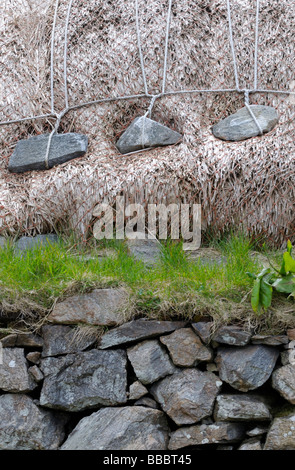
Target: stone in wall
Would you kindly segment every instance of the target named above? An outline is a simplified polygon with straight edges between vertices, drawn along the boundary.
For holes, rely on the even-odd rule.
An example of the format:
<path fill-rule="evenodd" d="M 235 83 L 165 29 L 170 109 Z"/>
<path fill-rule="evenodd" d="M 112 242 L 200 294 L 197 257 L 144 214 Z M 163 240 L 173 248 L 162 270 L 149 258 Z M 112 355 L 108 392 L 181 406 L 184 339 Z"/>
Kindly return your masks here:
<path fill-rule="evenodd" d="M 84 323 L 92 325 L 111 326 L 117 325 L 123 323 L 124 317 L 122 310 L 126 304 L 128 298 L 127 293 L 123 288 L 107 288 L 105 289 L 95 289 L 91 292 L 86 294 L 73 296 L 68 298 L 63 301 L 56 304 L 48 318 L 49 322 L 60 324 L 75 324 Z"/>
<path fill-rule="evenodd" d="M 222 347 L 218 348 L 218 353 L 216 361 L 219 371 L 220 379 L 228 383 L 234 388 L 243 392 L 256 389 L 265 383 L 271 375 L 275 366 L 279 353 L 277 349 L 269 346 L 259 345 L 250 345 L 242 347 L 234 347 L 230 348 Z"/>
<path fill-rule="evenodd" d="M 68 418 L 64 414 L 49 411 L 41 408 L 35 404 L 33 399 L 23 394 L 5 394 L 0 397 L 0 413 L 1 417 L 0 424 L 0 450 L 53 450 L 58 448 L 62 442 L 65 435 L 65 425 Z"/>
<path fill-rule="evenodd" d="M 152 320 L 148 321 L 144 319 L 131 321 L 111 330 L 103 335 L 99 344 L 99 349 L 105 349 L 120 345 L 126 345 L 137 342 L 142 340 L 154 338 L 162 335 L 166 333 L 170 333 L 177 329 L 185 326 L 187 322 L 179 321 L 162 321 Z"/>
<path fill-rule="evenodd" d="M 295 404 L 295 364 L 288 364 L 278 369 L 273 373 L 272 378 L 272 384 L 273 388 L 279 392 L 286 400 L 292 404 Z"/>
<path fill-rule="evenodd" d="M 282 417 L 276 417 L 273 422 L 267 436 L 264 448 L 264 450 L 295 450 L 295 410 L 286 416 Z"/>
<path fill-rule="evenodd" d="M 102 409 L 81 420 L 62 446 L 61 450 L 166 450 L 168 445 L 168 436 L 169 430 L 166 418 L 162 411 L 152 409 L 139 406 L 124 407 L 114 408 L 110 407 Z"/>
<path fill-rule="evenodd" d="M 28 365 L 26 359 L 24 355 L 24 349 L 20 348 L 3 348 L 2 357 L 3 355 L 3 364 L 0 365 L 0 390 L 8 392 L 27 392 L 33 390 L 37 385 L 30 374 L 28 372 Z"/>
<path fill-rule="evenodd" d="M 234 394 L 224 394 L 217 396 L 214 413 L 214 419 L 217 421 L 260 421 L 271 420 L 272 416 L 267 405 L 264 403 L 264 399 L 261 397 L 252 395 Z"/>
<path fill-rule="evenodd" d="M 42 360 L 40 367 L 45 377 L 40 398 L 40 405 L 55 409 L 60 409 L 73 412 L 102 405 L 106 406 L 124 404 L 127 400 L 126 388 L 127 384 L 126 359 L 126 352 L 121 350 L 109 351 L 90 350 L 90 351 L 67 355 L 56 358 L 50 357 Z"/>
<path fill-rule="evenodd" d="M 174 373 L 176 369 L 168 355 L 160 344 L 158 340 L 147 340 L 128 349 L 127 354 L 137 377 L 143 384 L 150 384 L 166 376 Z"/>
<path fill-rule="evenodd" d="M 193 331 L 191 328 L 182 328 L 169 335 L 160 337 L 160 340 L 168 349 L 173 362 L 176 366 L 183 367 L 192 367 L 203 361 L 211 361 L 213 357 L 212 350 L 203 344 L 197 335 Z"/>
<path fill-rule="evenodd" d="M 54 356 L 80 352 L 88 348 L 94 344 L 97 338 L 95 332 L 83 335 L 83 333 L 79 334 L 76 329 L 69 326 L 63 325 L 46 325 L 42 327 L 42 333 L 44 340 L 44 345 L 42 353 L 42 357 Z"/>
<path fill-rule="evenodd" d="M 244 346 L 248 344 L 251 338 L 252 334 L 251 332 L 245 330 L 240 327 L 234 326 L 227 326 L 227 325 L 219 328 L 213 336 L 213 340 L 219 343 L 227 344 L 237 346 Z"/>
<path fill-rule="evenodd" d="M 165 378 L 151 387 L 151 392 L 154 397 L 160 404 L 163 409 L 177 425 L 191 424 L 195 423 L 212 414 L 215 399 L 222 384 L 218 377 L 212 373 L 208 372 L 202 372 L 197 369 L 184 369 L 177 372 L 171 376 Z"/>
<path fill-rule="evenodd" d="M 205 344 L 208 344 L 210 341 L 211 336 L 212 332 L 213 322 L 199 322 L 195 323 L 192 323 L 191 325 L 194 330 Z"/>
<path fill-rule="evenodd" d="M 245 428 L 242 424 L 232 423 L 219 423 L 217 422 L 210 425 L 205 425 L 205 424 L 187 427 L 183 427 L 171 433 L 171 437 L 169 443 L 169 449 L 174 450 L 188 446 L 199 445 L 232 443 L 237 442 L 245 437 Z"/>

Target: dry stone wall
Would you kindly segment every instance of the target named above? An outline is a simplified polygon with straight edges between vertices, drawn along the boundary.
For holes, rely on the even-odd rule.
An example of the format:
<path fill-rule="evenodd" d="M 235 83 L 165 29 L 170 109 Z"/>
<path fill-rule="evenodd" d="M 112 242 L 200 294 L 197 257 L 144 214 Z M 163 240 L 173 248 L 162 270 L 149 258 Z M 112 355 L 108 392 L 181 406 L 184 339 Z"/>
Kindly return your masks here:
<path fill-rule="evenodd" d="M 71 310 L 73 298 L 57 305 L 51 315 L 51 322 L 43 326 L 38 334 L 2 334 L 0 362 L 0 449 L 125 450 L 196 450 L 200 449 L 275 450 L 295 449 L 295 330 L 289 330 L 277 336 L 255 335 L 253 331 L 246 331 L 235 325 L 222 327 L 213 332 L 211 322 L 162 321 L 139 319 L 123 323 L 118 310 L 116 324 L 109 326 L 108 302 L 111 298 L 124 300 L 121 290 L 103 288 L 101 293 L 84 294 Z M 93 307 L 95 324 L 108 327 L 98 341 L 93 328 L 87 335 L 78 335 L 71 314 L 81 322 L 89 318 L 92 302 L 101 302 L 104 295 L 104 309 Z M 65 317 L 70 324 L 62 324 Z"/>

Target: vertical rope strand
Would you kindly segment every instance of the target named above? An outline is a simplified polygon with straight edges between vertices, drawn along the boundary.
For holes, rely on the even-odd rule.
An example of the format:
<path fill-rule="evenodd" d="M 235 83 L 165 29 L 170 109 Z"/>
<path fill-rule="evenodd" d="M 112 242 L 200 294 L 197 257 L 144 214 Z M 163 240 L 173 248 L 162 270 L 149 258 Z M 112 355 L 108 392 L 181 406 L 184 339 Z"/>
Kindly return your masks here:
<path fill-rule="evenodd" d="M 50 80 L 51 100 L 51 113 L 53 114 L 55 113 L 54 104 L 54 51 L 55 31 L 57 19 L 57 15 L 59 4 L 59 0 L 56 0 L 54 16 L 52 29 L 51 42 L 50 66 Z"/>
<path fill-rule="evenodd" d="M 257 0 L 256 9 L 256 17 L 255 36 L 255 44 L 254 63 L 254 90 L 258 89 L 257 88 L 258 74 L 258 53 L 259 33 L 259 18 L 260 4 L 260 0 Z"/>
<path fill-rule="evenodd" d="M 235 50 L 233 38 L 233 33 L 231 15 L 231 11 L 230 0 L 227 0 L 227 7 L 228 19 L 229 33 L 229 37 L 232 55 L 233 61 L 234 72 L 236 88 L 238 90 L 240 90 L 239 85 L 238 71 L 237 66 Z"/>
<path fill-rule="evenodd" d="M 68 28 L 69 24 L 70 16 L 73 0 L 70 0 L 68 7 L 66 20 L 64 38 L 64 84 L 65 102 L 65 106 L 66 110 L 69 107 L 68 96 L 67 73 L 67 62 L 68 42 Z"/>
<path fill-rule="evenodd" d="M 136 27 L 137 37 L 138 49 L 140 58 L 140 62 L 144 87 L 144 91 L 146 95 L 148 94 L 148 90 L 146 78 L 144 62 L 141 43 L 141 37 L 139 23 L 139 11 L 138 0 L 135 0 L 136 21 Z"/>
<path fill-rule="evenodd" d="M 171 18 L 172 0 L 169 0 L 166 29 L 165 46 L 164 65 L 163 72 L 163 76 L 162 93 L 165 93 L 166 84 L 167 66 L 168 51 L 169 39 L 170 26 Z"/>

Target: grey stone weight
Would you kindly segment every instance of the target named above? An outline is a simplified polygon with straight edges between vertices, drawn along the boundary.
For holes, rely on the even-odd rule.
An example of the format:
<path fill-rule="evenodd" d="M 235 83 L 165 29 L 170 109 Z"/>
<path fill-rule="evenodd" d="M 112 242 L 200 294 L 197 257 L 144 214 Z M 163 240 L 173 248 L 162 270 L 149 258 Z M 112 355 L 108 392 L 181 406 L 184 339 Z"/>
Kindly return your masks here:
<path fill-rule="evenodd" d="M 246 107 L 243 107 L 235 113 L 229 116 L 213 126 L 212 129 L 214 136 L 222 140 L 231 141 L 241 141 L 259 135 L 259 129 L 251 115 Z M 250 107 L 258 122 L 264 134 L 265 133 L 269 132 L 274 128 L 278 121 L 278 115 L 276 110 L 272 107 L 260 105 L 251 105 Z"/>
<path fill-rule="evenodd" d="M 45 157 L 49 138 L 49 134 L 44 134 L 32 137 L 18 142 L 10 159 L 8 168 L 10 172 L 19 173 L 35 170 L 46 170 Z M 49 168 L 66 162 L 75 158 L 83 156 L 86 153 L 88 144 L 88 137 L 82 134 L 72 133 L 68 133 L 66 134 L 54 134 L 51 141 L 50 149 L 48 159 L 48 164 Z"/>
<path fill-rule="evenodd" d="M 176 144 L 178 142 L 182 139 L 182 135 L 155 121 L 142 116 L 135 119 L 123 134 L 122 134 L 117 143 L 118 150 L 123 154 L 140 150 L 144 148 L 148 148 L 164 146 Z"/>

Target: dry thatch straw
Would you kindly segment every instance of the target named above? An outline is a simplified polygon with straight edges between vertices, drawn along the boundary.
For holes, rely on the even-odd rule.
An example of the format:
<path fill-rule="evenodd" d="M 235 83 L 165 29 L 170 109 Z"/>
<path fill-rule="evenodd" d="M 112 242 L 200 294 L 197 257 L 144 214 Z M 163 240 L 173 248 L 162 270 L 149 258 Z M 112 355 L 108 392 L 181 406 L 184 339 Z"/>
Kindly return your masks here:
<path fill-rule="evenodd" d="M 236 93 L 199 94 L 167 96 L 156 101 L 152 118 L 183 133 L 183 142 L 178 146 L 153 150 L 129 156 L 119 156 L 114 142 L 133 119 L 146 111 L 149 104 L 148 99 L 136 99 L 92 106 L 69 112 L 61 122 L 60 132 L 74 131 L 86 133 L 91 141 L 87 156 L 44 172 L 32 172 L 22 175 L 9 174 L 7 168 L 8 159 L 18 139 L 51 130 L 55 120 L 43 119 L 0 128 L 1 142 L 0 178 L 0 234 L 31 234 L 68 227 L 74 229 L 85 238 L 93 221 L 92 210 L 99 201 L 113 201 L 116 195 L 124 194 L 127 201 L 146 203 L 180 201 L 201 203 L 207 228 L 216 233 L 243 224 L 251 233 L 266 235 L 272 244 L 280 245 L 295 235 L 294 200 L 294 98 L 287 95 L 261 94 L 251 95 L 251 102 L 276 106 L 281 120 L 271 133 L 239 143 L 226 143 L 213 138 L 210 128 L 213 124 L 243 106 L 243 96 Z M 75 0 L 73 5 L 69 30 L 68 69 L 69 102 L 71 106 L 94 99 L 143 93 L 143 85 L 136 36 L 134 0 Z M 50 39 L 55 0 L 5 0 L 0 24 L 1 50 L 0 121 L 50 112 Z M 166 90 L 235 88 L 229 40 L 225 0 L 183 0 L 173 3 L 169 44 Z M 295 5 L 288 0 L 261 0 L 258 69 L 258 88 L 290 90 L 294 87 L 293 65 L 295 37 Z M 140 22 L 147 81 L 150 94 L 161 91 L 168 0 L 140 1 Z M 232 13 L 240 87 L 252 88 L 253 78 L 256 0 L 232 0 Z M 55 42 L 54 71 L 55 106 L 59 112 L 64 108 L 63 75 L 63 39 L 67 2 L 62 0 L 59 7 Z"/>

